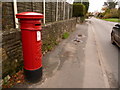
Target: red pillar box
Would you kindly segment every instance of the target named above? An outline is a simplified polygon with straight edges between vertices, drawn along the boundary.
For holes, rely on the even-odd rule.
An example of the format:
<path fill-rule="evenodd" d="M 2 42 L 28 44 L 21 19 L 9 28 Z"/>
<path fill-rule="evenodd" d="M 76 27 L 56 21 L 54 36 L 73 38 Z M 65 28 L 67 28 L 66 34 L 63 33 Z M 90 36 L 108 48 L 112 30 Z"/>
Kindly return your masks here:
<path fill-rule="evenodd" d="M 24 71 L 26 79 L 31 82 L 36 82 L 40 80 L 42 76 L 42 53 L 41 48 L 42 44 L 41 39 L 41 20 L 39 20 L 43 18 L 43 14 L 38 13 L 34 12 L 23 12 L 21 13 L 16 14 L 16 18 L 20 19 L 19 21 L 21 26 L 20 27 L 22 35 L 22 46 L 23 50 L 24 66 Z"/>

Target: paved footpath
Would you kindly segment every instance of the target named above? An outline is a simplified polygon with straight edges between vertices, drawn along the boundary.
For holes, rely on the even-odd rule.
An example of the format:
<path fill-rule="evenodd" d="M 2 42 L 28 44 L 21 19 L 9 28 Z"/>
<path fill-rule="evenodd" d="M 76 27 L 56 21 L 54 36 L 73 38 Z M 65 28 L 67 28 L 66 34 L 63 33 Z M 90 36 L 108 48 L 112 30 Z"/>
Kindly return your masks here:
<path fill-rule="evenodd" d="M 90 22 L 87 22 L 83 24 L 77 24 L 76 29 L 75 31 L 70 34 L 69 38 L 66 39 L 61 42 L 55 49 L 48 53 L 43 57 L 43 65 L 44 69 L 43 73 L 43 80 L 40 82 L 35 84 L 25 85 L 24 86 L 24 87 L 31 88 L 108 88 L 110 87 L 104 70 L 104 67 L 102 67 L 99 54 L 98 53 L 97 45 L 94 33 L 90 24 Z M 19 87 L 21 87 L 20 85 Z"/>

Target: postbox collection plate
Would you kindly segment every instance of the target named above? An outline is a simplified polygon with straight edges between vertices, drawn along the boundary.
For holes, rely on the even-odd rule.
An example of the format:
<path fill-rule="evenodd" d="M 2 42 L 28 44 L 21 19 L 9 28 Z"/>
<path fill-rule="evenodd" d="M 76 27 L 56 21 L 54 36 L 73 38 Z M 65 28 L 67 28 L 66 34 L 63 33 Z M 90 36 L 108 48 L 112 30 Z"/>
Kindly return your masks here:
<path fill-rule="evenodd" d="M 41 32 L 39 31 L 37 31 L 37 41 L 40 41 L 41 39 Z"/>

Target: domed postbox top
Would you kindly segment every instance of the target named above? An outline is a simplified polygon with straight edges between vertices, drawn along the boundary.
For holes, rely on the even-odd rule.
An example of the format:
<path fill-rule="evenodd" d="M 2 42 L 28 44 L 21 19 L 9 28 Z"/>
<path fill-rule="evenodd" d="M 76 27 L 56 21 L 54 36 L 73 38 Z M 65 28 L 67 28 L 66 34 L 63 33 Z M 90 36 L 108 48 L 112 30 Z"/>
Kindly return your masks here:
<path fill-rule="evenodd" d="M 34 12 L 24 12 L 16 14 L 16 18 L 23 19 L 42 19 L 43 18 L 43 14 Z"/>

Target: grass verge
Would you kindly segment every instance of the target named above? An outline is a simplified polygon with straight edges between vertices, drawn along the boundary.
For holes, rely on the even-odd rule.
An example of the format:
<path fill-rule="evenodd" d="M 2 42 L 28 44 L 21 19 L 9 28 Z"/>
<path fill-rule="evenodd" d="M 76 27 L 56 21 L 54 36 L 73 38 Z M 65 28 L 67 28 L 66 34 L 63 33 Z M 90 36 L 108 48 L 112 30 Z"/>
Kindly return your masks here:
<path fill-rule="evenodd" d="M 102 19 L 102 20 L 114 22 L 120 22 L 120 19 L 116 18 L 109 18 L 107 19 Z"/>

